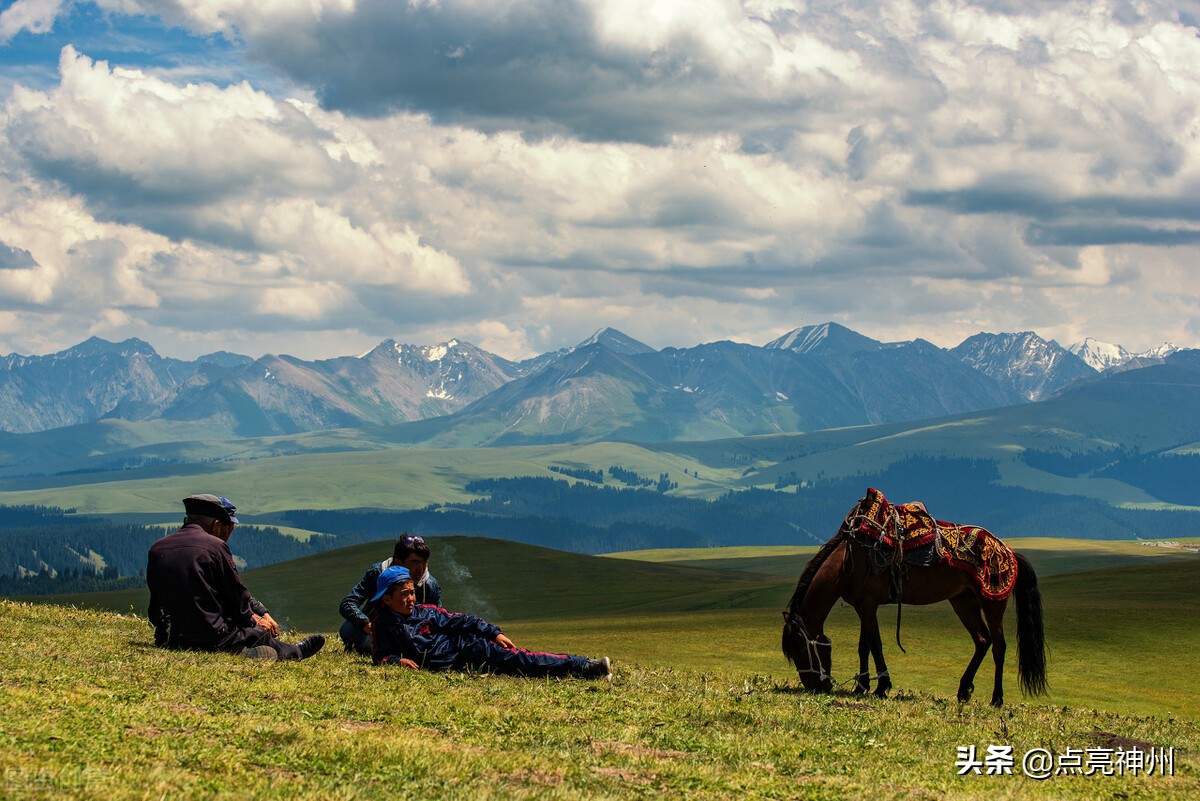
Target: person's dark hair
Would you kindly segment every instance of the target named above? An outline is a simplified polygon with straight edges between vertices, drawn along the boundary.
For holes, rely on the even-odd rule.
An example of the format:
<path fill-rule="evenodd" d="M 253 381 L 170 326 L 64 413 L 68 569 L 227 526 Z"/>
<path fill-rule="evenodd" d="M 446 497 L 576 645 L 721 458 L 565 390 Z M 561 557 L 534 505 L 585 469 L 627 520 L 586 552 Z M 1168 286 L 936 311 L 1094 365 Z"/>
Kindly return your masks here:
<path fill-rule="evenodd" d="M 399 537 L 395 544 L 393 554 L 393 563 L 399 563 L 414 553 L 418 555 L 425 560 L 429 560 L 431 552 L 423 537 L 410 535 L 406 532 Z"/>

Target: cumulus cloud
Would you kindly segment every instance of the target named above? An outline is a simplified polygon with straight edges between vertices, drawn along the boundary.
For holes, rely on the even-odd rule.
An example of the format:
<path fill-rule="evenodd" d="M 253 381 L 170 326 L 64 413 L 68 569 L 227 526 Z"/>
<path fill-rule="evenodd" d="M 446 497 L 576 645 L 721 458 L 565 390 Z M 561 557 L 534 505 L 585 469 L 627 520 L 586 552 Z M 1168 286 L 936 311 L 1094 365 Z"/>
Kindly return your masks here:
<path fill-rule="evenodd" d="M 0 240 L 33 262 L 6 270 L 15 302 L 49 310 L 70 295 L 73 271 L 107 264 L 112 327 L 152 321 L 203 339 L 206 316 L 190 312 L 185 301 L 227 287 L 219 322 L 243 331 L 339 332 L 340 337 L 476 335 L 521 351 L 562 346 L 612 324 L 656 346 L 728 337 L 763 342 L 796 325 L 832 319 L 885 340 L 909 331 L 949 346 L 977 330 L 1083 329 L 1060 311 L 1106 323 L 1142 303 L 1132 348 L 1200 328 L 1200 298 L 1193 292 L 1160 293 L 1156 282 L 1194 260 L 1200 243 L 1200 43 L 1196 2 L 847 2 L 835 6 L 766 0 L 705 0 L 698 4 L 585 0 L 516 2 L 319 0 L 304 4 L 239 0 L 98 0 L 114 16 L 143 13 L 202 35 L 219 35 L 286 80 L 271 85 L 178 79 L 179 70 L 132 69 L 65 48 L 57 87 L 15 88 L 7 101 L 0 159 L 9 199 Z M 87 219 L 55 238 L 18 207 L 41 203 Z M 29 3 L 7 24 L 31 33 L 52 24 L 58 5 Z"/>
<path fill-rule="evenodd" d="M 51 29 L 64 4 L 63 0 L 17 0 L 0 13 L 0 45 L 7 44 L 13 37 L 22 32 L 45 33 Z"/>

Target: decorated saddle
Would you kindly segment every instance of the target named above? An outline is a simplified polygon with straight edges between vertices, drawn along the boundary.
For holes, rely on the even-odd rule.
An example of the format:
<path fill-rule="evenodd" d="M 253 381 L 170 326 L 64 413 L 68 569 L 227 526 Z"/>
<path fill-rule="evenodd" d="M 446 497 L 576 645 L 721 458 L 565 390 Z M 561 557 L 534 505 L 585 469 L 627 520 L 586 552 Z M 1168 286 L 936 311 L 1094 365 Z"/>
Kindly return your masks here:
<path fill-rule="evenodd" d="M 1007 598 L 1014 588 L 1017 575 L 1016 557 L 1011 549 L 987 530 L 977 526 L 955 524 L 934 519 L 920 502 L 893 504 L 878 490 L 869 487 L 866 496 L 847 514 L 842 530 L 883 557 L 874 563 L 879 570 L 884 566 L 906 564 L 926 566 L 941 562 L 971 574 L 984 597 L 995 600 Z"/>

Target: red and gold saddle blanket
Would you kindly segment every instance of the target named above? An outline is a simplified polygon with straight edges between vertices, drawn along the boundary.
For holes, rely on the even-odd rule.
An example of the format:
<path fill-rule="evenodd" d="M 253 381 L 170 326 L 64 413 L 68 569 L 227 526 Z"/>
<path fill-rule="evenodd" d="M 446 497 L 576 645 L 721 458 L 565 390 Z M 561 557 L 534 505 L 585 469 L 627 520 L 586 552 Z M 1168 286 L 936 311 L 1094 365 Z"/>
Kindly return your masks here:
<path fill-rule="evenodd" d="M 892 504 L 877 489 L 869 488 L 866 495 L 847 515 L 843 528 L 857 539 L 879 544 L 886 549 L 899 550 L 901 554 L 932 546 L 938 560 L 970 573 L 977 583 L 983 596 L 995 600 L 1007 598 L 1014 588 L 1017 575 L 1017 564 L 1014 552 L 992 533 L 978 526 L 962 525 L 935 520 L 921 503 Z"/>

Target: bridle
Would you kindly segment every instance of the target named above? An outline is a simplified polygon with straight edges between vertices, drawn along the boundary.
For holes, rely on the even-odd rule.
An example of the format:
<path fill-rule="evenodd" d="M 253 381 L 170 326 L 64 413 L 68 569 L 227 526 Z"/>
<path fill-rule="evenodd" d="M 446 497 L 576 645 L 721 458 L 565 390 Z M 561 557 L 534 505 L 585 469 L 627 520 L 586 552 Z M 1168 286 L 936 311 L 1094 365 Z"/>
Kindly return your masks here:
<path fill-rule="evenodd" d="M 799 636 L 804 642 L 808 657 L 809 665 L 817 665 L 816 669 L 810 668 L 802 669 L 797 666 L 797 672 L 802 676 L 806 674 L 813 674 L 817 676 L 820 683 L 828 681 L 832 682 L 832 675 L 826 672 L 818 648 L 822 646 L 831 648 L 831 643 L 826 637 L 823 642 L 810 636 L 801 617 L 790 609 L 783 612 L 785 619 L 796 629 Z"/>

